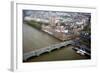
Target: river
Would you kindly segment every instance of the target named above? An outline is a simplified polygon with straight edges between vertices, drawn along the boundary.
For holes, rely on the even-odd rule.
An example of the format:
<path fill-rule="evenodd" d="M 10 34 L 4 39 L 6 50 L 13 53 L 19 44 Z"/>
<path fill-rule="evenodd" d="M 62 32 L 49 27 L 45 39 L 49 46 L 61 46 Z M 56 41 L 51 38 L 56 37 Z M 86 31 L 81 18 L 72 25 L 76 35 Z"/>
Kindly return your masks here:
<path fill-rule="evenodd" d="M 34 50 L 42 48 L 53 44 L 61 42 L 61 41 L 43 32 L 26 24 L 23 24 L 23 53 L 29 52 Z M 67 46 L 69 47 L 60 48 L 62 49 L 52 51 L 49 53 L 45 53 L 37 57 L 31 57 L 31 58 L 26 61 L 28 62 L 32 62 L 45 61 L 49 61 L 64 60 L 77 60 L 84 59 L 88 59 L 88 57 L 77 54 L 72 48 L 74 46 Z"/>

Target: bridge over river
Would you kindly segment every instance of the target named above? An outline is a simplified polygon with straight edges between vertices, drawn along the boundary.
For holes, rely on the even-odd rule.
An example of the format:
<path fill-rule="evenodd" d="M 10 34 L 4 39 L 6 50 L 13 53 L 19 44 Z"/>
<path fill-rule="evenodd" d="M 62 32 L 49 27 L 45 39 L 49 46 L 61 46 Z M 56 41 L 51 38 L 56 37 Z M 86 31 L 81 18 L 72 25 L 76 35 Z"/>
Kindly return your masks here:
<path fill-rule="evenodd" d="M 63 42 L 56 44 L 43 48 L 38 49 L 27 53 L 24 53 L 24 57 L 23 55 L 24 60 L 26 60 L 31 57 L 34 56 L 38 56 L 43 53 L 52 51 L 53 50 L 57 49 L 61 49 L 61 47 L 64 47 L 72 43 L 72 41 L 66 41 L 64 42 Z"/>

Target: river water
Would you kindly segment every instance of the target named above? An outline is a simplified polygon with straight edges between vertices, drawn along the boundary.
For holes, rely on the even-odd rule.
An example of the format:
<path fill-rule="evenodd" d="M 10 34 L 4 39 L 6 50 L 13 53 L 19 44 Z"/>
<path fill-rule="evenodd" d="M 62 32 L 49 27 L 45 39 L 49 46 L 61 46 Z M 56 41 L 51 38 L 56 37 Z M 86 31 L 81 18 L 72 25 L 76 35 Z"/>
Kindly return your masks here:
<path fill-rule="evenodd" d="M 37 28 L 34 28 L 26 24 L 23 24 L 23 53 L 29 52 L 34 50 L 42 48 L 53 44 L 61 42 L 61 41 L 49 35 L 48 34 L 36 29 Z M 26 61 L 28 62 L 32 62 L 45 61 L 50 61 L 65 60 L 77 60 L 84 59 L 88 59 L 88 57 L 84 56 L 82 56 L 76 53 L 72 48 L 74 46 L 67 46 L 69 47 L 60 48 L 62 49 L 52 51 L 49 53 L 45 53 L 37 57 L 32 57 Z"/>

